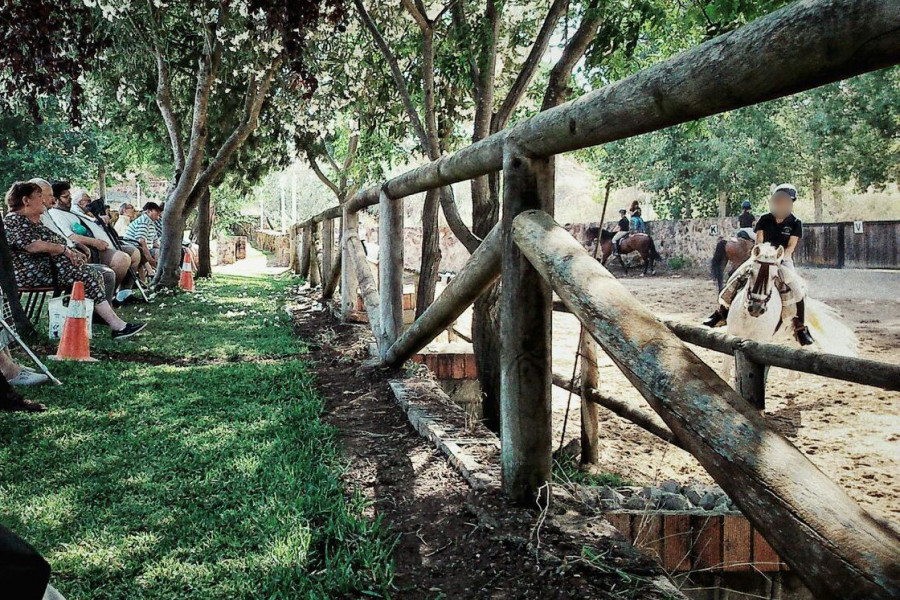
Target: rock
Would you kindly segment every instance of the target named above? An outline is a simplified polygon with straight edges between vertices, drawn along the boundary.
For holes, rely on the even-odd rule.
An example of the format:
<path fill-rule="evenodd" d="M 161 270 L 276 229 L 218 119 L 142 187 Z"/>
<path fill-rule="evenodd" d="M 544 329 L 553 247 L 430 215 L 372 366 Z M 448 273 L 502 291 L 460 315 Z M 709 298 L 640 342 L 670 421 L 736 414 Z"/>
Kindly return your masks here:
<path fill-rule="evenodd" d="M 709 491 L 706 491 L 702 496 L 699 501 L 698 505 L 705 510 L 713 510 L 717 504 L 717 502 L 720 497 L 716 495 Z"/>
<path fill-rule="evenodd" d="M 677 494 L 681 492 L 681 485 L 677 482 L 671 479 L 663 482 L 660 487 L 663 491 L 668 493 Z"/>
<path fill-rule="evenodd" d="M 623 504 L 622 503 L 623 508 L 630 510 L 645 510 L 649 505 L 648 500 L 639 496 L 634 496 L 625 500 Z"/>
<path fill-rule="evenodd" d="M 655 501 L 665 492 L 659 488 L 651 486 L 647 486 L 643 488 L 640 494 L 642 498 L 650 500 Z"/>
<path fill-rule="evenodd" d="M 659 499 L 658 507 L 663 510 L 680 511 L 686 511 L 692 508 L 691 504 L 686 497 L 680 494 L 665 492 Z"/>
<path fill-rule="evenodd" d="M 621 503 L 611 499 L 601 499 L 599 502 L 599 506 L 600 510 L 604 512 L 615 511 L 621 509 L 622 507 Z"/>
<path fill-rule="evenodd" d="M 616 502 L 620 504 L 625 500 L 625 496 L 615 489 L 609 486 L 605 485 L 600 488 L 599 493 L 601 500 L 611 500 Z"/>
<path fill-rule="evenodd" d="M 694 485 L 690 485 L 682 487 L 682 493 L 694 506 L 699 506 L 702 496 L 702 490 L 698 486 Z"/>

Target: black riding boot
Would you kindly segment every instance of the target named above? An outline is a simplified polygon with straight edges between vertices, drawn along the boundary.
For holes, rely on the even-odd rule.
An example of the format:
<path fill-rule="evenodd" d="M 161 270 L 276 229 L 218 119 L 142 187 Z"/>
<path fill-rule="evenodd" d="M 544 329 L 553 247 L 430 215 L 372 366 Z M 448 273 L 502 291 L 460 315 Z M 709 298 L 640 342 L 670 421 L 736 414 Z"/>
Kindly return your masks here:
<path fill-rule="evenodd" d="M 793 319 L 794 332 L 798 342 L 803 346 L 807 346 L 814 343 L 808 328 L 805 324 L 805 304 L 803 299 L 796 304 L 796 315 Z"/>
<path fill-rule="evenodd" d="M 724 306 L 720 305 L 718 309 L 708 318 L 702 323 L 706 326 L 712 328 L 721 326 L 726 324 L 729 308 Z"/>

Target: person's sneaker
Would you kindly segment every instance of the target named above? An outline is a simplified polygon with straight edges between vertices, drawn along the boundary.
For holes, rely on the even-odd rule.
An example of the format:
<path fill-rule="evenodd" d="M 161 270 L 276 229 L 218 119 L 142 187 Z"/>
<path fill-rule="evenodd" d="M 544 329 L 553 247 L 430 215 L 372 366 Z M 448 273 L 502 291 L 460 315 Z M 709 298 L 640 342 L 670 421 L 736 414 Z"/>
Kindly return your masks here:
<path fill-rule="evenodd" d="M 46 410 L 46 406 L 42 404 L 30 401 L 24 398 L 16 392 L 11 390 L 10 392 L 0 397 L 0 410 L 12 412 L 42 412 Z"/>
<path fill-rule="evenodd" d="M 126 339 L 136 334 L 141 331 L 146 327 L 146 323 L 128 323 L 122 330 L 116 331 L 112 331 L 112 339 L 117 340 Z"/>
<path fill-rule="evenodd" d="M 794 322 L 795 330 L 795 335 L 797 340 L 801 346 L 807 346 L 812 345 L 814 341 L 809 331 L 808 327 L 802 324 L 795 318 Z"/>
<path fill-rule="evenodd" d="M 31 386 L 43 384 L 50 379 L 44 374 L 24 370 L 26 369 L 21 369 L 18 375 L 9 381 L 10 385 L 21 386 Z"/>

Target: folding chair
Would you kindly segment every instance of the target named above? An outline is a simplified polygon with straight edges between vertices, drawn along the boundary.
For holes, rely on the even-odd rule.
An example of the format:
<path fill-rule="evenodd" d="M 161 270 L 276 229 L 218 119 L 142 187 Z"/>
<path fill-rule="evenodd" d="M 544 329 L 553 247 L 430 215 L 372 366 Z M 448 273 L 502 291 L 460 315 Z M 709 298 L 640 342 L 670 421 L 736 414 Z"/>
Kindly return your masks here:
<path fill-rule="evenodd" d="M 50 380 L 57 385 L 62 385 L 60 381 L 56 379 L 45 365 L 24 342 L 16 332 L 8 299 L 0 288 L 0 350 L 6 349 L 10 345 L 15 342 L 25 351 L 43 373 L 47 375 Z M 35 288 L 42 291 L 31 293 L 32 296 L 40 296 L 41 300 L 40 303 L 42 307 L 47 294 L 51 292 L 55 292 L 56 288 Z"/>

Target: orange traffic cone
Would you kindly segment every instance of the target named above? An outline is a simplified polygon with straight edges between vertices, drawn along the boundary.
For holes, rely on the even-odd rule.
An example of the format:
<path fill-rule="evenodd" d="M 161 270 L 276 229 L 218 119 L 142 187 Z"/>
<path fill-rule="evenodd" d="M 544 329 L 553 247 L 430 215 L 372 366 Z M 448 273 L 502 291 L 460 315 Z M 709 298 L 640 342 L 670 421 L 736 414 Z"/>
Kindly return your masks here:
<path fill-rule="evenodd" d="M 55 360 L 96 361 L 90 356 L 89 349 L 88 326 L 85 301 L 84 285 L 82 281 L 75 281 L 73 287 L 68 309 L 68 314 L 65 321 L 57 354 L 48 358 Z"/>
<path fill-rule="evenodd" d="M 185 252 L 179 284 L 179 287 L 185 291 L 190 292 L 194 292 L 194 283 L 193 272 L 191 262 L 191 256 L 189 252 Z"/>

